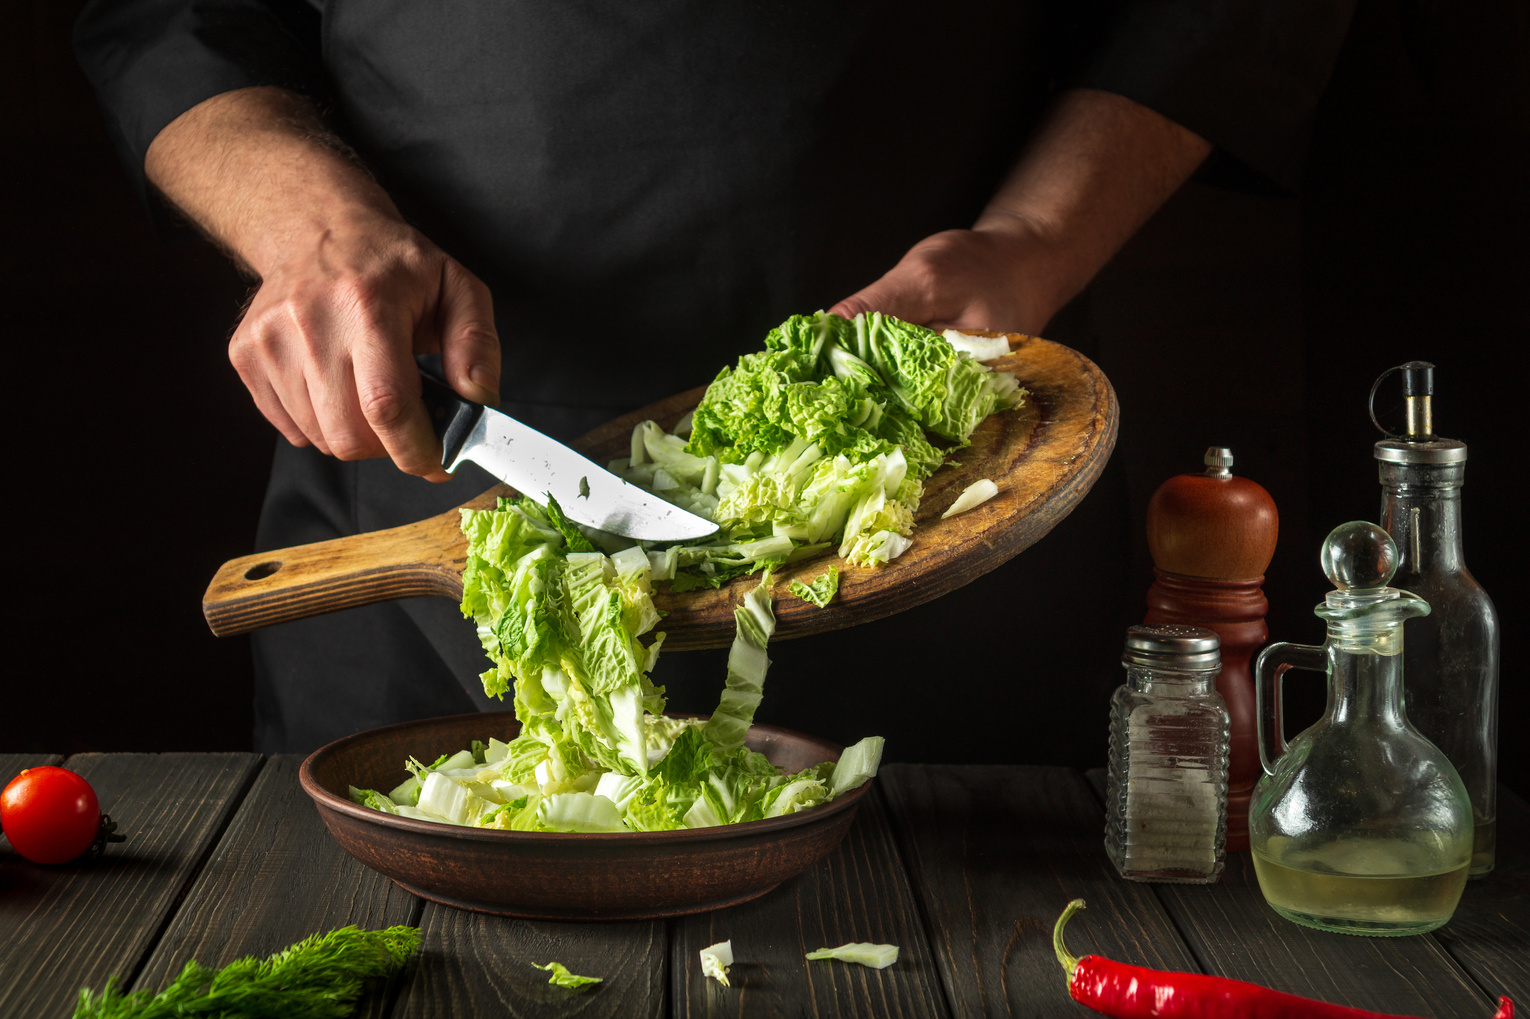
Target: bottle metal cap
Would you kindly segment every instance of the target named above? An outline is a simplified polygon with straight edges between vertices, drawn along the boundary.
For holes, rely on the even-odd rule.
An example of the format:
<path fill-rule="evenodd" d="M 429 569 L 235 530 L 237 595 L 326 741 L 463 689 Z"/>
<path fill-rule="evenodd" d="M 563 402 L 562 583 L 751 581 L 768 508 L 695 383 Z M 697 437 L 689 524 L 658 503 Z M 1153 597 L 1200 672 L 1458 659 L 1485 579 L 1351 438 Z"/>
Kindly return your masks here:
<path fill-rule="evenodd" d="M 1445 464 L 1466 462 L 1467 458 L 1467 445 L 1457 440 L 1439 438 L 1424 442 L 1412 442 L 1396 438 L 1390 438 L 1376 441 L 1373 454 L 1378 461 L 1408 464 Z"/>
<path fill-rule="evenodd" d="M 1157 625 L 1139 624 L 1128 629 L 1122 663 L 1157 668 L 1178 668 L 1191 669 L 1218 668 L 1220 664 L 1220 639 L 1215 632 L 1204 628 L 1174 624 Z"/>

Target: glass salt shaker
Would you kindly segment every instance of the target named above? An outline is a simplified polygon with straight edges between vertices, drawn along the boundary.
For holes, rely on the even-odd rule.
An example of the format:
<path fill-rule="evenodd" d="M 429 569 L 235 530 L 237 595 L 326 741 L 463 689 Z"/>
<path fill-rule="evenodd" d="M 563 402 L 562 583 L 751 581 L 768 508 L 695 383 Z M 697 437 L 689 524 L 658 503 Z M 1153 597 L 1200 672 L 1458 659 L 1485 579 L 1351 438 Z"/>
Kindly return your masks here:
<path fill-rule="evenodd" d="M 1132 880 L 1180 883 L 1212 883 L 1218 879 L 1224 864 L 1230 716 L 1214 684 L 1221 667 L 1219 637 L 1208 629 L 1179 625 L 1137 625 L 1129 628 L 1122 660 L 1128 677 L 1112 698 L 1106 805 L 1106 850 L 1121 876 Z"/>

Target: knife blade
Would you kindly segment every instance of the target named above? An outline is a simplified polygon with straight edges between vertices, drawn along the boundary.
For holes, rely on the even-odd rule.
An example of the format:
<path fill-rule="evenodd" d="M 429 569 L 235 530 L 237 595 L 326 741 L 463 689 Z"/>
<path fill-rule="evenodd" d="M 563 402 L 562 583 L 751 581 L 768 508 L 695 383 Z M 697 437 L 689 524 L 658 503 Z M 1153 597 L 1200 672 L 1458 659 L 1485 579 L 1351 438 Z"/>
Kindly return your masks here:
<path fill-rule="evenodd" d="M 573 450 L 508 415 L 462 398 L 443 382 L 422 369 L 422 398 L 443 448 L 443 467 L 451 473 L 469 459 L 514 489 L 535 499 L 551 494 L 566 516 L 578 523 L 635 541 L 678 542 L 711 536 L 719 529 L 714 523 L 667 502 L 626 481 Z"/>

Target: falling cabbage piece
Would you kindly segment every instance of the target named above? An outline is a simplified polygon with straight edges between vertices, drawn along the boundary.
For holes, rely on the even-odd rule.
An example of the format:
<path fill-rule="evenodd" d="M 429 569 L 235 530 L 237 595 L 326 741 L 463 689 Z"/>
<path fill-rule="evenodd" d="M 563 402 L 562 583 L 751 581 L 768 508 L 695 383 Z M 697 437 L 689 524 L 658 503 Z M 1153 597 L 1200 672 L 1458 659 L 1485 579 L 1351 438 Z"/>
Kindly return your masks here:
<path fill-rule="evenodd" d="M 885 742 L 883 737 L 875 736 L 864 738 L 845 750 L 837 763 L 833 767 L 829 777 L 829 799 L 833 798 L 843 793 L 859 787 L 877 773 Z"/>
<path fill-rule="evenodd" d="M 885 564 L 907 550 L 924 482 L 987 415 L 1020 405 L 1026 395 L 1010 374 L 991 370 L 931 330 L 876 313 L 850 319 L 820 313 L 789 318 L 766 337 L 765 348 L 720 371 L 698 405 L 670 435 L 651 420 L 633 429 L 627 455 L 610 466 L 627 479 L 721 525 L 717 537 L 657 550 L 577 526 L 553 500 L 501 499 L 494 509 L 461 513 L 467 548 L 461 604 L 494 666 L 480 676 L 487 695 L 512 698 L 520 733 L 507 744 L 494 739 L 426 766 L 410 760 L 411 776 L 389 793 L 353 788 L 352 799 L 398 816 L 514 831 L 660 831 L 746 822 L 810 809 L 862 784 L 875 772 L 882 742 L 861 741 L 841 758 L 786 775 L 743 744 L 761 697 L 775 623 L 766 584 L 756 588 L 735 611 L 737 630 L 719 706 L 707 722 L 666 718 L 664 689 L 651 680 L 664 639 L 652 584 L 664 580 L 676 592 L 711 586 L 833 550 L 853 565 Z M 832 569 L 809 585 L 794 585 L 793 593 L 823 607 L 835 596 L 839 571 Z"/>
<path fill-rule="evenodd" d="M 730 750 L 741 746 L 763 693 L 763 685 L 770 662 L 765 647 L 776 629 L 767 583 L 761 583 L 746 596 L 744 603 L 735 609 L 736 633 L 728 658 L 726 685 L 717 708 L 702 727 L 701 734 L 721 750 Z"/>
<path fill-rule="evenodd" d="M 983 478 L 965 488 L 947 510 L 942 513 L 941 519 L 946 519 L 972 509 L 996 496 L 1000 490 L 992 480 Z"/>
<path fill-rule="evenodd" d="M 578 990 L 594 984 L 602 983 L 604 978 L 585 976 L 571 973 L 564 965 L 555 960 L 544 965 L 532 964 L 534 967 L 551 973 L 547 983 L 567 988 Z"/>
<path fill-rule="evenodd" d="M 724 986 L 730 986 L 727 971 L 734 961 L 730 939 L 700 950 L 699 956 L 704 976 L 713 978 Z"/>
<path fill-rule="evenodd" d="M 828 571 L 817 578 L 810 584 L 806 584 L 799 580 L 791 583 L 789 590 L 791 594 L 820 608 L 826 607 L 836 594 L 839 582 L 839 572 L 837 567 L 831 565 Z"/>
<path fill-rule="evenodd" d="M 899 954 L 899 946 L 890 944 L 856 943 L 849 943 L 833 948 L 822 948 L 806 955 L 807 960 L 822 960 L 829 959 L 858 964 L 872 968 L 883 969 L 897 961 Z"/>
<path fill-rule="evenodd" d="M 428 766 L 409 759 L 410 778 L 389 793 L 352 788 L 351 800 L 397 816 L 511 831 L 616 832 L 710 827 L 782 816 L 815 807 L 865 783 L 876 771 L 882 741 L 874 736 L 846 750 L 839 763 L 824 762 L 787 775 L 743 744 L 761 698 L 770 662 L 766 649 L 775 627 L 767 577 L 735 610 L 736 631 L 725 688 L 709 720 L 665 717 L 663 692 L 647 675 L 657 658 L 659 638 L 646 648 L 635 639 L 658 622 L 650 587 L 653 560 L 639 547 L 614 554 L 570 553 L 556 528 L 528 532 L 546 541 L 511 543 L 514 536 L 540 524 L 540 508 L 522 499 L 473 516 L 468 560 L 476 581 L 466 601 L 485 606 L 474 618 L 497 667 L 485 674 L 485 684 L 513 682 L 521 734 L 507 743 L 493 738 L 455 754 L 443 754 Z M 503 539 L 520 559 L 496 559 L 490 542 Z M 521 582 L 537 570 L 545 582 L 539 587 Z"/>

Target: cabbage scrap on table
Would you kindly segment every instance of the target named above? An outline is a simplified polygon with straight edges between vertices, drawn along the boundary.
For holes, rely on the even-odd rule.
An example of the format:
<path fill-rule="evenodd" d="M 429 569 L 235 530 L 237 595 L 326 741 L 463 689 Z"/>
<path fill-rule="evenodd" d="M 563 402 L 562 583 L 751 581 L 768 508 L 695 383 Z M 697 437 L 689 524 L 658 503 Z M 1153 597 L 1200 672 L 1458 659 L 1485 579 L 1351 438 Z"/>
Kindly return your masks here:
<path fill-rule="evenodd" d="M 495 509 L 461 513 L 468 549 L 462 604 L 494 666 L 480 677 L 487 695 L 511 695 L 521 733 L 508 743 L 492 739 L 431 763 L 407 762 L 410 777 L 389 793 L 352 788 L 353 801 L 402 816 L 506 830 L 580 832 L 654 831 L 715 826 L 780 816 L 819 805 L 860 786 L 877 772 L 883 739 L 868 736 L 840 757 L 788 775 L 742 744 L 761 698 L 775 622 L 769 590 L 770 569 L 835 545 L 848 563 L 885 563 L 906 548 L 924 479 L 991 413 L 1019 405 L 1024 395 L 1012 376 L 993 371 L 934 332 L 874 313 L 851 320 L 821 313 L 791 318 L 768 335 L 765 349 L 720 372 L 689 419 L 689 441 L 646 421 L 633 432 L 631 454 L 610 467 L 666 499 L 723 525 L 717 537 L 657 551 L 570 523 L 554 500 L 501 499 Z M 707 720 L 667 718 L 663 689 L 650 679 L 664 639 L 652 593 L 655 581 L 668 581 L 679 591 L 762 570 L 766 577 L 735 609 L 736 632 L 718 707 Z M 832 581 L 811 593 L 831 599 Z"/>

